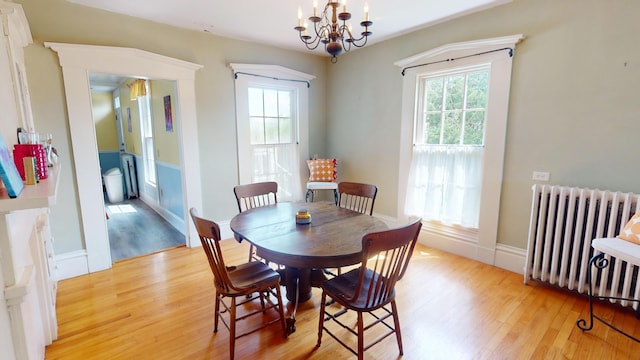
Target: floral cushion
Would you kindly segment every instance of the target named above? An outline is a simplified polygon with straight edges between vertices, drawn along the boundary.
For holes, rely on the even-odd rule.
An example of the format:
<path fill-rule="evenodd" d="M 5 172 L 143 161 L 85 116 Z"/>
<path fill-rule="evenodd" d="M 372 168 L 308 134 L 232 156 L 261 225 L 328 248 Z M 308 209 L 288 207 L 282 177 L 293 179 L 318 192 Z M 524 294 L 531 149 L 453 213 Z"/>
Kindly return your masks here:
<path fill-rule="evenodd" d="M 337 182 L 337 175 L 336 171 L 337 163 L 337 159 L 321 159 L 307 160 L 308 165 L 310 173 L 309 182 Z"/>
<path fill-rule="evenodd" d="M 618 236 L 618 238 L 632 242 L 640 245 L 640 211 L 638 211 L 627 223 L 621 232 Z"/>

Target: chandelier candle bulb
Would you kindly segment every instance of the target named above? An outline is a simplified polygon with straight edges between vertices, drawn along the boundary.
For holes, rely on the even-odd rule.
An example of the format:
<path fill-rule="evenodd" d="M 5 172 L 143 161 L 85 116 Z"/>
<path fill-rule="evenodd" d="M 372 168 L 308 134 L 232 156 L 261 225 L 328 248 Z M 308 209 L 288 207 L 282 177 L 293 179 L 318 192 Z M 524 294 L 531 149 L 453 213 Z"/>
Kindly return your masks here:
<path fill-rule="evenodd" d="M 365 21 L 368 21 L 369 19 L 369 15 L 368 13 L 369 9 L 368 4 L 369 3 L 365 2 L 364 7 Z"/>

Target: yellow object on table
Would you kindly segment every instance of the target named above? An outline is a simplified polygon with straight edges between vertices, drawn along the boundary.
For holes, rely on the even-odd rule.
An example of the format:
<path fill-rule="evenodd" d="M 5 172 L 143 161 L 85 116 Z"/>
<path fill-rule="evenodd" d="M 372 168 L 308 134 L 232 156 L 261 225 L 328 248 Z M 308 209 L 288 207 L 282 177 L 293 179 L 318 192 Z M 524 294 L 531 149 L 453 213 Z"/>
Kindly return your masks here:
<path fill-rule="evenodd" d="M 306 210 L 299 210 L 296 214 L 296 223 L 299 224 L 307 224 L 311 222 L 311 214 Z"/>

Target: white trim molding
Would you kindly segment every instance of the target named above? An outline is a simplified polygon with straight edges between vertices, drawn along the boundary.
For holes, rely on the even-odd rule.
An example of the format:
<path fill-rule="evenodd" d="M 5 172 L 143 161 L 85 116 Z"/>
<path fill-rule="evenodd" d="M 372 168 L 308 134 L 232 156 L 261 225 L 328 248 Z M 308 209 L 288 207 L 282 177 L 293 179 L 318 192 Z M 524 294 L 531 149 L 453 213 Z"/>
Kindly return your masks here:
<path fill-rule="evenodd" d="M 475 239 L 469 239 L 469 234 L 458 234 L 456 230 L 444 233 L 429 232 L 428 238 L 431 246 L 489 264 L 496 265 L 498 247 L 497 238 L 506 136 L 513 51 L 517 43 L 526 37 L 521 34 L 508 36 L 447 44 L 395 62 L 395 65 L 403 68 L 403 88 L 400 139 L 401 148 L 399 161 L 398 198 L 397 211 L 400 220 L 405 222 L 412 214 L 405 214 L 405 206 L 407 190 L 407 180 L 410 169 L 413 150 L 413 137 L 415 113 L 416 85 L 420 77 L 438 72 L 461 69 L 482 64 L 490 66 L 489 86 L 490 94 L 487 106 L 487 118 L 485 128 L 485 145 L 482 178 L 479 223 Z M 498 50 L 511 50 L 509 54 Z M 429 230 L 423 227 L 423 232 Z"/>
<path fill-rule="evenodd" d="M 93 72 L 150 78 L 162 79 L 176 82 L 179 116 L 178 129 L 180 136 L 180 155 L 182 170 L 182 183 L 184 191 L 184 224 L 191 224 L 187 230 L 187 246 L 191 246 L 198 239 L 196 230 L 187 217 L 191 207 L 202 208 L 202 195 L 195 95 L 195 72 L 203 66 L 188 62 L 136 49 L 115 47 L 45 42 L 45 47 L 50 48 L 57 53 L 62 68 L 68 111 L 70 136 L 72 144 L 80 206 L 83 237 L 86 247 L 88 271 L 93 272 L 111 268 L 111 261 L 100 174 L 95 136 L 86 136 L 95 133 L 91 104 L 89 81 L 89 74 Z"/>

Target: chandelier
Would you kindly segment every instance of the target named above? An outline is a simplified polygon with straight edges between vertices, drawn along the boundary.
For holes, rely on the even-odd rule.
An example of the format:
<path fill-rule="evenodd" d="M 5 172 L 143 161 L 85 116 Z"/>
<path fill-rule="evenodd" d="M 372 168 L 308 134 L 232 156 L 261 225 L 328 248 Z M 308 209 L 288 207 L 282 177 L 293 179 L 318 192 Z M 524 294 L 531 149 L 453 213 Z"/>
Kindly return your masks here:
<path fill-rule="evenodd" d="M 359 38 L 354 38 L 350 24 L 346 22 L 351 19 L 351 13 L 346 11 L 346 0 L 343 0 L 342 7 L 342 11 L 338 13 L 339 4 L 338 0 L 328 0 L 320 16 L 317 15 L 317 0 L 314 0 L 313 7 L 313 15 L 307 19 L 313 23 L 313 30 L 316 34 L 308 35 L 306 20 L 303 24 L 302 15 L 302 11 L 298 7 L 298 24 L 294 29 L 299 32 L 300 38 L 309 50 L 313 50 L 317 48 L 321 42 L 324 45 L 326 52 L 331 55 L 331 62 L 335 63 L 337 60 L 336 56 L 344 51 L 348 52 L 352 46 L 357 47 L 362 47 L 366 44 L 368 36 L 372 34 L 368 28 L 373 25 L 368 16 L 368 6 L 365 2 L 364 11 L 364 20 L 359 23 L 364 29 Z"/>

